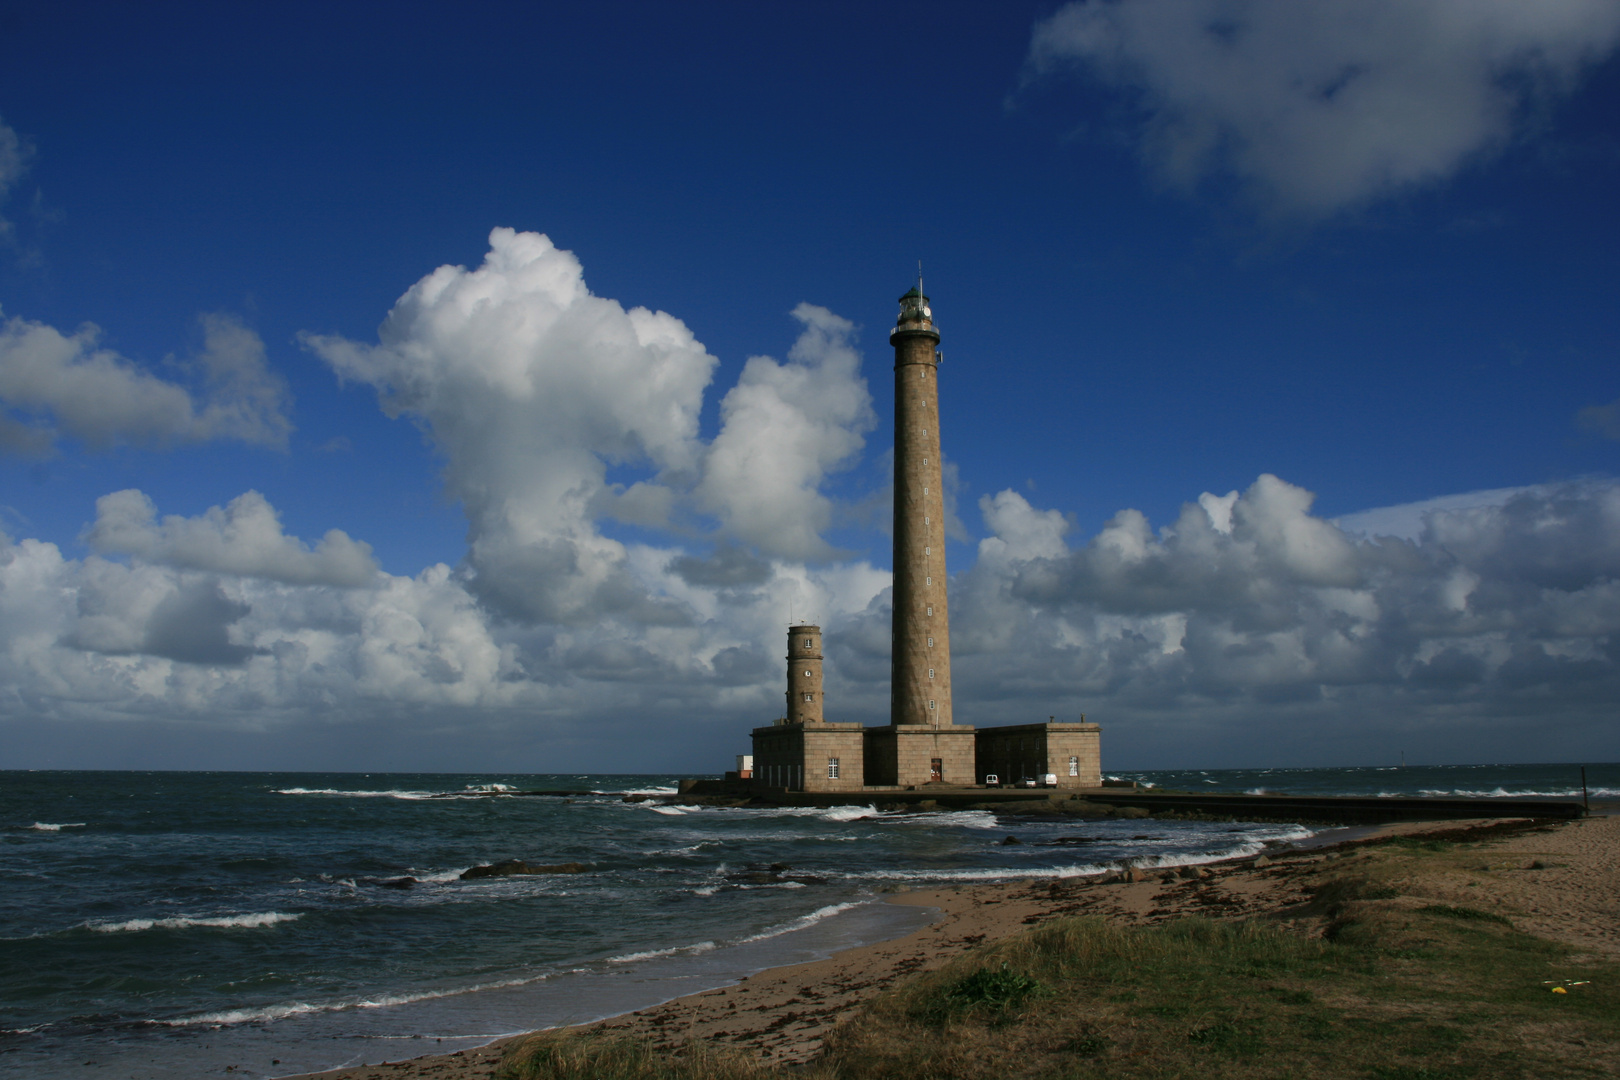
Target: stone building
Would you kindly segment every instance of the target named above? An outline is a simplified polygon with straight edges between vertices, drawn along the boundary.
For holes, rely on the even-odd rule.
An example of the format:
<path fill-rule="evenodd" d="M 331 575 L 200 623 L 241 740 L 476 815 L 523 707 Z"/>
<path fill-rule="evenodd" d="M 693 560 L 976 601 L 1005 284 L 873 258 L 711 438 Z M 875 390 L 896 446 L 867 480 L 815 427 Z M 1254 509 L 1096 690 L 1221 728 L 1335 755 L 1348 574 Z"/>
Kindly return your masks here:
<path fill-rule="evenodd" d="M 996 773 L 1004 784 L 1055 772 L 1060 787 L 1092 787 L 1101 784 L 1097 724 L 1025 724 L 980 729 L 955 723 L 953 711 L 938 383 L 941 339 L 919 276 L 917 285 L 899 299 L 900 314 L 889 337 L 895 352 L 895 396 L 893 600 L 890 724 L 876 727 L 826 722 L 822 683 L 821 632 L 815 625 L 789 627 L 787 714 L 773 725 L 753 729 L 753 783 L 758 787 L 805 791 L 836 791 L 919 786 L 933 782 L 960 787 L 983 783 L 985 774 Z"/>
<path fill-rule="evenodd" d="M 919 276 L 918 285 L 899 299 L 900 313 L 890 335 L 895 357 L 895 410 L 891 696 L 891 724 L 867 731 L 865 780 L 868 786 L 913 786 L 926 783 L 969 784 L 974 783 L 974 728 L 955 724 L 953 714 L 938 384 L 941 339 Z"/>
<path fill-rule="evenodd" d="M 1001 785 L 1019 784 L 1028 779 L 1039 780 L 1047 774 L 1055 775 L 1058 788 L 1092 788 L 1101 786 L 1100 753 L 1100 725 L 1084 722 L 1084 716 L 1079 723 L 1039 723 L 979 728 L 976 733 L 976 781 L 982 784 L 987 776 L 995 775 Z"/>
<path fill-rule="evenodd" d="M 787 715 L 771 725 L 752 730 L 753 758 L 752 781 L 756 786 L 801 791 L 860 791 L 864 782 L 863 725 L 856 723 L 826 723 L 823 712 L 821 630 L 817 625 L 800 624 L 788 628 L 787 673 Z"/>

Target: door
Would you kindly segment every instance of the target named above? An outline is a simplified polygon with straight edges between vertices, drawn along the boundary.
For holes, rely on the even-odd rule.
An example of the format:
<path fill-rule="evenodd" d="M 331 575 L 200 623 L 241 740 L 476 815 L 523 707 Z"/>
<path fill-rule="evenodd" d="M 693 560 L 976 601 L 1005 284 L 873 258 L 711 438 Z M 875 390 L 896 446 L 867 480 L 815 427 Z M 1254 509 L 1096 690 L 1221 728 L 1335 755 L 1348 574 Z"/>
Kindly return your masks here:
<path fill-rule="evenodd" d="M 930 766 L 930 782 L 937 782 L 943 779 L 942 759 L 938 758 L 932 758 Z"/>

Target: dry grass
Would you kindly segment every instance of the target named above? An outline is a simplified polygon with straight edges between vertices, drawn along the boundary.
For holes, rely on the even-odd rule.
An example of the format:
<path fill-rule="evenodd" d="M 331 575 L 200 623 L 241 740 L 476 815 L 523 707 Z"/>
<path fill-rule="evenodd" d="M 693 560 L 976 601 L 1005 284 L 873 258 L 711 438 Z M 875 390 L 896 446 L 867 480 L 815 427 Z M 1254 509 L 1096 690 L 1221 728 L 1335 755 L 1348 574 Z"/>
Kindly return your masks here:
<path fill-rule="evenodd" d="M 1013 1078 L 1132 1078 L 1428 1080 L 1620 1076 L 1620 967 L 1517 931 L 1503 914 L 1425 897 L 1420 883 L 1463 872 L 1480 857 L 1468 844 L 1397 844 L 1331 865 L 1342 867 L 1320 881 L 1311 905 L 1291 911 L 1289 924 L 1190 917 L 1155 926 L 1131 928 L 1091 917 L 1053 922 L 980 949 L 874 1000 L 855 1020 L 834 1032 L 819 1060 L 792 1072 L 809 1080 L 1009 1080 Z M 661 1059 L 641 1044 L 563 1032 L 517 1043 L 497 1075 L 512 1080 L 763 1080 L 790 1071 L 760 1063 L 742 1051 L 693 1045 L 680 1057 Z"/>

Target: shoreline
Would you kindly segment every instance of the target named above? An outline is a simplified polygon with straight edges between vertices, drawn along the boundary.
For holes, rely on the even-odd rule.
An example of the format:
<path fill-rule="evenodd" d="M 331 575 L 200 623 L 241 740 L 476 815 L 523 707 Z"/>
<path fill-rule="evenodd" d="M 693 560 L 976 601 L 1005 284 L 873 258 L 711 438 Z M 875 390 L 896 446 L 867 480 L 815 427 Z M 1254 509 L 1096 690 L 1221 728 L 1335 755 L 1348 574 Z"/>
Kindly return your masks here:
<path fill-rule="evenodd" d="M 1195 865 L 1150 868 L 1083 877 L 929 886 L 890 895 L 886 902 L 934 909 L 938 914 L 930 924 L 904 936 L 845 949 L 821 960 L 770 968 L 725 985 L 669 999 L 663 1003 L 581 1024 L 537 1030 L 599 1030 L 648 1040 L 665 1050 L 694 1039 L 753 1050 L 766 1063 L 799 1063 L 816 1056 L 825 1034 L 872 998 L 919 971 L 931 969 L 984 942 L 998 940 L 1054 917 L 1093 914 L 1132 923 L 1153 923 L 1193 913 L 1232 918 L 1279 914 L 1298 900 L 1295 876 L 1398 836 L 1472 833 L 1482 840 L 1504 830 L 1512 834 L 1525 819 L 1498 817 L 1463 821 L 1419 822 L 1331 829 L 1266 852 Z M 279 1080 L 381 1080 L 386 1077 L 480 1080 L 492 1076 L 508 1044 L 534 1033 L 525 1031 L 457 1052 L 287 1076 Z M 1597 823 L 1609 856 L 1603 867 L 1619 880 L 1620 818 L 1535 825 L 1536 832 L 1584 833 Z M 1620 955 L 1620 919 L 1614 919 L 1606 950 Z"/>

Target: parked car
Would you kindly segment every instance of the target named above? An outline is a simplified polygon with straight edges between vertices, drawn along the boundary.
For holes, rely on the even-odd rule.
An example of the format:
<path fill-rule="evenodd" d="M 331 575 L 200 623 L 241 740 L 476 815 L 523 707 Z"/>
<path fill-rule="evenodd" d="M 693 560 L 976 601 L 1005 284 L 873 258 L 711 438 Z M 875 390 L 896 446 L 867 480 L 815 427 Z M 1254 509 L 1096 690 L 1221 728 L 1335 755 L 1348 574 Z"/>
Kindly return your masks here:
<path fill-rule="evenodd" d="M 1057 787 L 1057 776 L 1053 773 L 1045 773 L 1041 778 L 1041 786 L 1050 787 Z"/>
<path fill-rule="evenodd" d="M 1000 787 L 1000 782 L 997 774 L 986 774 L 984 778 L 984 785 L 987 787 Z"/>

